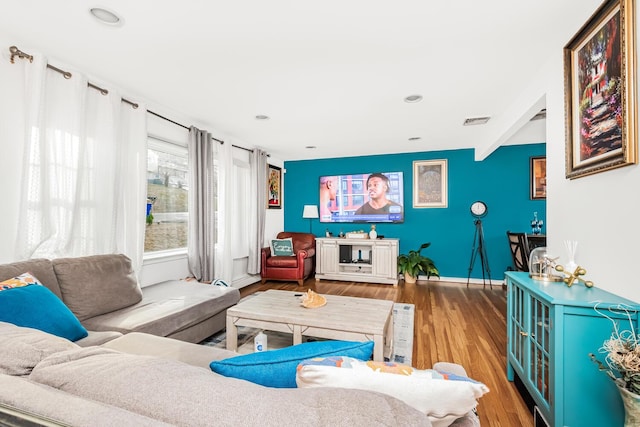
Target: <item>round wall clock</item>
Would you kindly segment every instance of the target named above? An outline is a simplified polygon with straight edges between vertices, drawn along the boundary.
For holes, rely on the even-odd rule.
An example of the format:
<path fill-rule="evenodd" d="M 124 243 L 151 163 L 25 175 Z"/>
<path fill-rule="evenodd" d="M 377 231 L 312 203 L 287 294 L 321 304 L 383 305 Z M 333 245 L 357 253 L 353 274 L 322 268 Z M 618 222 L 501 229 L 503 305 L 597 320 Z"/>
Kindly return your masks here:
<path fill-rule="evenodd" d="M 471 204 L 470 209 L 472 215 L 477 218 L 484 217 L 487 213 L 488 209 L 486 204 L 482 201 L 476 201 Z"/>

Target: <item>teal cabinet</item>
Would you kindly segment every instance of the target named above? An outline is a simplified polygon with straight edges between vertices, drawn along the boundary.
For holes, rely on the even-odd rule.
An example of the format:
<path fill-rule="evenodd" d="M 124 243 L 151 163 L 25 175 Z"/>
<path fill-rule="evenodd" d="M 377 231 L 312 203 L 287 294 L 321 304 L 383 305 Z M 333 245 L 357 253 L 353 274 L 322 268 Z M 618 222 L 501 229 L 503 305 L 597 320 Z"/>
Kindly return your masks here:
<path fill-rule="evenodd" d="M 526 272 L 507 272 L 507 377 L 512 382 L 516 373 L 528 390 L 542 414 L 551 426 L 585 427 L 592 426 L 624 426 L 624 412 L 623 405 L 613 381 L 590 360 L 589 353 L 599 354 L 599 350 L 605 340 L 611 336 L 615 322 L 620 330 L 638 330 L 638 318 L 639 304 L 595 287 L 587 288 L 580 284 L 576 284 L 569 288 L 562 282 L 549 283 L 531 279 Z"/>

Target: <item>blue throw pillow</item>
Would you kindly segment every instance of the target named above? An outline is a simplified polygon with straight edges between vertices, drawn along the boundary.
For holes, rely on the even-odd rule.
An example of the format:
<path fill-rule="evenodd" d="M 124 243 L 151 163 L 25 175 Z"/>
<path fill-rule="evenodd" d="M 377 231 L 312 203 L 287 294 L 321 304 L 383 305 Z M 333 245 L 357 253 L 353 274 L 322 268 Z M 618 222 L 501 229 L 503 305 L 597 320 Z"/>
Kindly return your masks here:
<path fill-rule="evenodd" d="M 330 341 L 319 341 L 304 343 L 281 349 L 254 353 L 211 362 L 210 367 L 212 371 L 222 375 L 247 380 L 265 386 L 283 388 L 296 388 L 296 370 L 299 363 L 304 360 L 315 357 L 346 356 L 362 360 L 370 360 L 373 352 L 374 342 Z"/>
<path fill-rule="evenodd" d="M 19 326 L 33 328 L 74 341 L 85 337 L 89 334 L 76 317 L 56 295 L 44 286 L 34 284 L 29 286 L 11 288 L 0 292 L 0 321 L 11 323 Z"/>

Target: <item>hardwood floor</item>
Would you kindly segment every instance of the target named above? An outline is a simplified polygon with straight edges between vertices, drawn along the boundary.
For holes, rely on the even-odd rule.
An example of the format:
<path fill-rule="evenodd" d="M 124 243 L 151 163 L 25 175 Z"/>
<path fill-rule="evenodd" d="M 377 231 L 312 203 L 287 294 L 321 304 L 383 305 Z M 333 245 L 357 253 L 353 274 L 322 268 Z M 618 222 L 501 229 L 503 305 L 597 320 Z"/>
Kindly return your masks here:
<path fill-rule="evenodd" d="M 486 384 L 491 391 L 479 400 L 478 411 L 483 427 L 500 427 L 533 426 L 533 418 L 514 384 L 506 380 L 506 294 L 501 285 L 493 285 L 493 289 L 479 285 L 470 285 L 468 289 L 465 284 L 433 281 L 414 284 L 401 284 L 397 286 L 350 282 L 318 281 L 313 278 L 304 281 L 304 286 L 300 287 L 294 282 L 281 282 L 271 281 L 264 284 L 257 283 L 241 289 L 241 296 L 269 289 L 304 291 L 311 289 L 318 293 L 392 300 L 396 302 L 415 304 L 413 367 L 420 369 L 430 368 L 437 361 L 455 362 L 464 366 L 469 376 Z"/>

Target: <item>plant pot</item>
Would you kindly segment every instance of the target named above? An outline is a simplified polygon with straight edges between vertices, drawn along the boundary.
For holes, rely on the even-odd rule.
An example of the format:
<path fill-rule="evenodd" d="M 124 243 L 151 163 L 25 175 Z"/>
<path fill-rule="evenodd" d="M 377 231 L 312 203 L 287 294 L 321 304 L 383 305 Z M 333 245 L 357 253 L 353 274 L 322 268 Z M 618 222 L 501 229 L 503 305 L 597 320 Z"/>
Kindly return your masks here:
<path fill-rule="evenodd" d="M 625 411 L 625 427 L 636 426 L 640 426 L 640 395 L 633 393 L 630 391 L 618 386 L 619 391 L 624 405 Z"/>
<path fill-rule="evenodd" d="M 413 284 L 416 283 L 417 278 L 412 276 L 409 274 L 405 272 L 404 275 L 404 279 L 405 283 Z"/>

